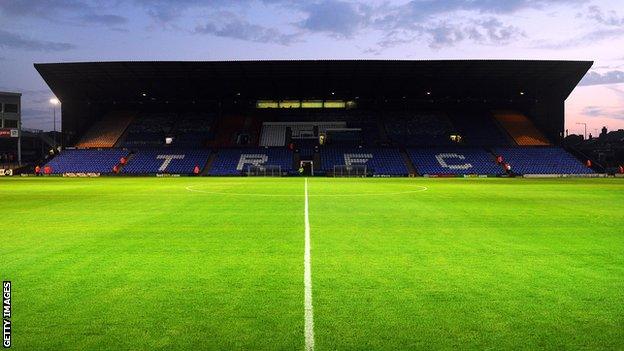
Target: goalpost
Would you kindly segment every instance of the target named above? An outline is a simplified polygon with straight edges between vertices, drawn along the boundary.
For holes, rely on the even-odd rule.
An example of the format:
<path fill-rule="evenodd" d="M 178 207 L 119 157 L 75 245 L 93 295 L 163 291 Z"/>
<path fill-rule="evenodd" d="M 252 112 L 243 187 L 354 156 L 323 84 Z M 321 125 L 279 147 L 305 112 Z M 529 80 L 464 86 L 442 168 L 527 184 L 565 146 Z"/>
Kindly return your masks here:
<path fill-rule="evenodd" d="M 334 165 L 334 174 L 333 172 L 334 177 L 367 177 L 367 165 L 363 164 L 357 164 L 355 165 Z"/>
<path fill-rule="evenodd" d="M 247 165 L 246 176 L 255 176 L 276 177 L 282 177 L 281 165 Z"/>

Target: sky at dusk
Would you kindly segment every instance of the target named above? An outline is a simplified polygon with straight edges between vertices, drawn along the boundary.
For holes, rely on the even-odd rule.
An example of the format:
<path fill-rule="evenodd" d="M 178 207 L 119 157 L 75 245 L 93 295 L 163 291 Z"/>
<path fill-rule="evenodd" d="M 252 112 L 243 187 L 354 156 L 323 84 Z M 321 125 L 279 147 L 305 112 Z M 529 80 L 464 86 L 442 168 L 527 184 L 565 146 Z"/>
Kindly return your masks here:
<path fill-rule="evenodd" d="M 135 60 L 337 59 L 539 59 L 595 61 L 593 68 L 566 102 L 566 127 L 573 133 L 582 133 L 582 127 L 575 123 L 586 122 L 591 133 L 603 126 L 613 129 L 624 128 L 624 3 L 619 0 L 459 0 L 365 1 L 324 0 L 320 1 L 272 0 L 126 0 L 91 1 L 83 0 L 0 0 L 0 91 L 17 91 L 23 93 L 22 107 L 24 128 L 52 129 L 51 92 L 33 67 L 34 62 L 54 62 Z"/>

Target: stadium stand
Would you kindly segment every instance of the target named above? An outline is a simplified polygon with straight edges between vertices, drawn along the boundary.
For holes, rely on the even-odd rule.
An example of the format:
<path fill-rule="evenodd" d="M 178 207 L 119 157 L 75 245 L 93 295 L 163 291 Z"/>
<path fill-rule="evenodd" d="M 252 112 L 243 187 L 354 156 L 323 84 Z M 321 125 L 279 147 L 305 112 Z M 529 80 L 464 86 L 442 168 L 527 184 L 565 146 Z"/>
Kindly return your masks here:
<path fill-rule="evenodd" d="M 378 144 L 381 138 L 379 129 L 377 123 L 367 118 L 363 119 L 363 120 L 355 122 L 350 122 L 349 125 L 350 128 L 357 128 L 361 130 L 360 136 L 360 140 L 361 144 L 366 145 L 373 146 Z"/>
<path fill-rule="evenodd" d="M 456 132 L 461 135 L 465 144 L 473 146 L 503 146 L 512 144 L 504 131 L 502 131 L 494 120 L 491 114 L 487 111 L 465 109 L 465 110 L 450 113 L 450 118 Z"/>
<path fill-rule="evenodd" d="M 386 133 L 391 140 L 398 144 L 407 146 L 430 145 L 446 145 L 450 144 L 450 135 L 453 127 L 446 115 L 436 112 L 418 112 L 414 113 L 406 112 L 391 112 L 387 114 L 385 122 L 386 129 Z"/>
<path fill-rule="evenodd" d="M 299 152 L 301 157 L 304 158 L 310 158 L 314 155 L 315 149 L 319 147 L 319 144 L 317 139 L 301 139 L 296 141 L 295 142 L 295 148 L 300 151 Z"/>
<path fill-rule="evenodd" d="M 492 150 L 498 155 L 503 156 L 505 162 L 510 164 L 514 173 L 521 174 L 589 174 L 594 173 L 591 169 L 582 164 L 580 161 L 560 147 L 499 147 Z"/>
<path fill-rule="evenodd" d="M 66 149 L 46 164 L 51 167 L 52 173 L 56 174 L 71 173 L 112 173 L 113 168 L 119 161 L 123 157 L 128 157 L 129 151 L 122 149 Z"/>
<path fill-rule="evenodd" d="M 495 175 L 503 173 L 502 167 L 496 164 L 494 155 L 479 147 L 463 147 L 432 147 L 414 148 L 408 149 L 408 153 L 418 173 L 422 175 L 464 175 L 468 174 Z"/>
<path fill-rule="evenodd" d="M 145 113 L 137 117 L 132 123 L 131 123 L 122 139 L 122 146 L 130 148 L 135 147 L 151 147 L 163 145 L 165 141 L 165 137 L 171 132 L 176 116 L 172 113 Z"/>
<path fill-rule="evenodd" d="M 261 138 L 260 142 L 260 146 L 270 147 L 277 146 L 284 146 L 286 143 L 286 132 L 287 128 L 286 125 L 279 124 L 263 123 Z"/>
<path fill-rule="evenodd" d="M 551 144 L 548 140 L 535 126 L 526 116 L 520 113 L 511 111 L 495 111 L 494 116 L 501 126 L 505 129 L 518 145 L 525 146 L 546 146 Z"/>
<path fill-rule="evenodd" d="M 122 169 L 122 173 L 133 174 L 152 174 L 159 173 L 182 174 L 193 174 L 194 167 L 198 165 L 200 169 L 203 169 L 211 152 L 206 149 L 191 149 L 169 148 L 147 148 L 145 149 L 140 149 L 134 153 L 126 166 Z"/>
<path fill-rule="evenodd" d="M 174 137 L 173 145 L 177 147 L 203 147 L 211 137 L 212 127 L 214 120 L 214 115 L 207 113 L 187 113 L 181 115 L 179 120 L 175 125 L 173 130 L 171 133 Z"/>
<path fill-rule="evenodd" d="M 219 149 L 208 173 L 210 175 L 240 175 L 245 171 L 247 166 L 252 165 L 257 166 L 261 165 L 270 166 L 280 166 L 282 171 L 289 173 L 293 172 L 293 152 L 283 147 L 277 148 L 250 148 L 228 149 Z"/>
<path fill-rule="evenodd" d="M 84 135 L 76 145 L 79 148 L 99 148 L 114 147 L 116 143 L 133 120 L 134 118 L 134 113 L 117 111 L 107 114 L 99 121 L 94 124 Z"/>
<path fill-rule="evenodd" d="M 318 139 L 319 134 L 326 134 L 331 130 L 347 128 L 346 122 L 336 121 L 338 122 L 265 122 L 263 126 L 260 146 L 268 147 L 279 146 L 286 146 L 287 136 L 289 136 L 294 140 L 307 139 Z M 291 135 L 287 135 L 289 130 Z"/>
<path fill-rule="evenodd" d="M 408 170 L 398 149 L 394 148 L 376 148 L 372 147 L 352 148 L 334 147 L 328 146 L 320 148 L 321 168 L 324 172 L 329 173 L 333 172 L 335 166 L 367 165 L 367 174 L 377 175 L 398 176 L 404 176 L 408 174 Z"/>
<path fill-rule="evenodd" d="M 303 162 L 305 175 L 313 169 L 315 175 L 332 172 L 335 166 L 364 163 L 371 175 L 436 174 L 501 174 L 504 169 L 493 161 L 499 153 L 516 173 L 586 174 L 591 172 L 585 165 L 604 171 L 601 161 L 606 150 L 611 150 L 607 167 L 619 167 L 617 151 L 605 144 L 596 153 L 587 153 L 567 143 L 567 151 L 551 145 L 559 145 L 558 135 L 565 135 L 564 101 L 593 63 L 586 61 L 465 60 L 448 61 L 304 60 L 300 61 L 122 62 L 95 62 L 34 64 L 36 68 L 53 91 L 64 98 L 62 120 L 63 132 L 51 139 L 41 136 L 41 143 L 51 145 L 50 155 L 55 154 L 58 135 L 61 145 L 82 148 L 128 148 L 128 163 L 119 169 L 125 174 L 190 173 L 196 165 L 203 168 L 202 175 L 238 175 L 246 165 L 257 164 L 280 167 L 289 174 Z M 56 171 L 88 172 L 95 170 L 109 172 L 119 158 L 116 154 L 109 163 L 104 154 L 75 154 L 68 150 L 51 162 Z M 79 162 L 78 155 L 92 159 Z M 606 132 L 601 143 L 608 143 Z M 525 115 L 516 111 L 532 111 Z"/>

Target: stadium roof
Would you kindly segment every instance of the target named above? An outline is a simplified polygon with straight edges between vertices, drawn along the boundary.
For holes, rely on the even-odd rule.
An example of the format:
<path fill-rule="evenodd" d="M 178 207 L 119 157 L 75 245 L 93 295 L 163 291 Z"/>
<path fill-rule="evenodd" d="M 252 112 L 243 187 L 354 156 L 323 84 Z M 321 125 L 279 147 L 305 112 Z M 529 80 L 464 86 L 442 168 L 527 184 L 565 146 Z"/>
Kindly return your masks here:
<path fill-rule="evenodd" d="M 406 97 L 415 99 L 436 98 L 513 98 L 521 94 L 527 97 L 565 99 L 593 64 L 588 61 L 476 60 L 432 61 L 370 60 L 303 60 L 299 61 L 282 61 L 120 62 L 46 63 L 33 65 L 61 101 L 122 102 L 132 102 L 147 99 L 162 101 L 178 101 L 234 98 L 239 97 L 248 99 L 347 98 L 393 98 Z"/>

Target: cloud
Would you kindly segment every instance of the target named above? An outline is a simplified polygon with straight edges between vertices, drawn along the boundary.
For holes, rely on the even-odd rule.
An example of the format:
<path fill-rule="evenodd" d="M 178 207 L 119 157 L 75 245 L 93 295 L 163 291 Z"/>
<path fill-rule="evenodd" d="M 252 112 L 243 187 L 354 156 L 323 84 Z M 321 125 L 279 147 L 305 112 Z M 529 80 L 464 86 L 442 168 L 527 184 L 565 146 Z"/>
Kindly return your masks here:
<path fill-rule="evenodd" d="M 375 50 L 422 41 L 431 48 L 451 47 L 462 42 L 472 42 L 484 45 L 503 45 L 526 34 L 511 22 L 511 15 L 524 10 L 541 10 L 555 8 L 559 6 L 584 4 L 590 0 L 413 0 L 391 1 L 337 0 L 312 0 L 306 1 L 286 0 L 132 0 L 125 2 L 116 0 L 117 3 L 132 7 L 131 11 L 142 11 L 157 21 L 161 29 L 173 28 L 182 29 L 189 26 L 188 17 L 192 14 L 213 14 L 228 12 L 232 18 L 225 17 L 202 22 L 190 31 L 255 42 L 287 44 L 303 40 L 305 34 L 321 33 L 334 38 L 352 38 L 364 31 L 373 32 L 381 37 Z M 115 13 L 102 13 L 109 9 L 97 0 L 0 0 L 1 13 L 25 16 L 38 16 L 50 19 L 64 16 L 80 22 L 73 24 L 94 23 L 104 25 L 116 30 L 121 26 L 128 24 L 128 19 Z M 276 19 L 283 18 L 285 22 L 292 18 L 290 23 L 265 25 L 257 24 L 246 9 L 263 5 L 269 13 L 275 13 Z M 617 17 L 611 12 L 605 13 L 595 6 L 589 6 L 589 16 L 608 23 Z M 603 32 L 592 35 L 614 36 L 619 35 L 602 28 Z M 540 45 L 551 47 L 559 43 L 541 43 Z M 278 13 L 287 15 L 278 17 Z"/>
<path fill-rule="evenodd" d="M 260 25 L 250 23 L 231 14 L 226 14 L 219 17 L 229 19 L 225 21 L 212 21 L 196 27 L 194 32 L 198 34 L 207 34 L 220 37 L 237 39 L 261 43 L 275 43 L 283 45 L 287 45 L 297 41 L 299 34 L 285 34 L 274 28 L 265 27 Z"/>
<path fill-rule="evenodd" d="M 250 0 L 212 0 L 208 1 L 202 0 L 134 0 L 134 3 L 146 9 L 148 15 L 162 23 L 168 23 L 180 17 L 185 12 L 194 8 L 206 8 L 214 10 L 229 7 L 243 5 L 247 5 L 258 1 Z M 278 3 L 278 0 L 264 0 L 263 3 Z"/>
<path fill-rule="evenodd" d="M 577 14 L 577 18 L 588 18 L 592 23 L 583 27 L 592 29 L 582 34 L 566 39 L 555 41 L 541 41 L 535 43 L 534 48 L 543 49 L 566 49 L 586 45 L 592 45 L 609 40 L 620 39 L 624 38 L 624 17 L 619 17 L 615 11 L 609 11 L 605 12 L 598 6 L 593 5 L 588 7 L 587 12 Z"/>
<path fill-rule="evenodd" d="M 593 71 L 588 72 L 578 85 L 580 86 L 606 85 L 624 83 L 624 71 L 617 70 L 613 70 L 605 73 L 600 73 Z"/>
<path fill-rule="evenodd" d="M 613 39 L 621 39 L 624 35 L 624 27 L 622 28 L 615 28 L 597 29 L 589 32 L 583 35 L 573 37 L 573 38 L 555 41 L 539 41 L 534 44 L 532 48 L 545 49 L 567 49 L 584 45 L 590 45 L 597 44 L 606 40 Z"/>
<path fill-rule="evenodd" d="M 539 10 L 556 5 L 570 5 L 583 3 L 587 0 L 484 0 L 480 1 L 468 0 L 413 0 L 401 5 L 386 4 L 373 10 L 374 15 L 371 22 L 374 27 L 383 33 L 382 38 L 378 43 L 380 47 L 385 48 L 417 42 L 426 43 L 429 47 L 434 49 L 454 46 L 462 42 L 471 42 L 483 45 L 506 45 L 515 39 L 527 36 L 521 28 L 507 22 L 511 15 L 524 10 Z"/>
<path fill-rule="evenodd" d="M 619 17 L 617 13 L 612 10 L 605 13 L 603 11 L 601 8 L 595 5 L 593 5 L 588 8 L 588 12 L 586 17 L 593 20 L 598 23 L 608 26 L 620 26 L 624 25 L 624 17 Z"/>
<path fill-rule="evenodd" d="M 418 11 L 426 15 L 451 12 L 460 10 L 475 11 L 486 13 L 490 13 L 507 14 L 526 9 L 541 9 L 547 6 L 561 4 L 565 5 L 588 2 L 587 0 L 507 0 L 503 1 L 499 0 L 482 0 L 478 1 L 470 0 L 412 0 L 409 4 L 413 11 Z"/>
<path fill-rule="evenodd" d="M 512 14 L 519 11 L 529 9 L 542 9 L 547 6 L 558 5 L 569 5 L 587 2 L 589 0 L 481 0 L 477 1 L 473 0 L 412 0 L 405 4 L 397 6 L 386 6 L 384 15 L 377 20 L 378 23 L 391 28 L 405 28 L 436 16 L 463 11 L 473 12 L 490 15 L 495 14 Z"/>
<path fill-rule="evenodd" d="M 284 6 L 288 9 L 296 9 L 307 3 L 299 0 L 208 0 L 210 1 L 202 0 L 132 0 L 132 3 L 146 9 L 148 15 L 161 22 L 166 23 L 177 19 L 186 12 L 193 9 L 200 9 L 221 10 L 236 7 L 244 8 L 254 4 L 275 5 Z"/>
<path fill-rule="evenodd" d="M 89 5 L 86 1 L 70 0 L 9 0 L 9 1 L 0 1 L 0 13 L 1 13 L 10 17 L 23 16 L 38 17 L 52 19 L 57 15 L 62 13 L 83 11 L 89 9 Z"/>
<path fill-rule="evenodd" d="M 408 29 L 397 29 L 387 32 L 385 36 L 379 42 L 380 47 L 385 48 L 392 47 L 413 42 L 426 41 L 430 47 L 436 49 L 455 45 L 463 41 L 469 41 L 484 45 L 504 45 L 516 38 L 524 36 L 524 32 L 516 27 L 505 24 L 495 18 L 491 17 L 483 19 L 468 20 L 464 22 L 456 22 L 452 23 L 448 21 L 434 22 L 412 26 Z"/>
<path fill-rule="evenodd" d="M 86 23 L 91 24 L 100 24 L 110 26 L 115 26 L 124 25 L 128 23 L 128 19 L 124 17 L 116 15 L 110 14 L 88 14 L 81 16 L 81 20 Z"/>
<path fill-rule="evenodd" d="M 20 49 L 34 51 L 43 51 L 47 52 L 56 51 L 66 51 L 75 48 L 73 44 L 58 42 L 51 42 L 32 39 L 28 39 L 13 33 L 2 30 L 0 30 L 0 47 L 7 48 Z"/>
<path fill-rule="evenodd" d="M 10 18 L 17 17 L 28 17 L 42 19 L 52 22 L 64 24 L 76 25 L 87 24 L 92 25 L 94 24 L 105 25 L 117 30 L 120 25 L 128 24 L 128 20 L 122 16 L 114 14 L 102 13 L 108 7 L 97 2 L 84 0 L 80 1 L 74 0 L 12 0 L 10 1 L 0 2 L 0 14 Z"/>
<path fill-rule="evenodd" d="M 606 118 L 624 120 L 624 108 L 620 107 L 598 106 L 587 106 L 580 112 L 583 116 L 591 118 Z"/>
<path fill-rule="evenodd" d="M 352 37 L 357 30 L 366 24 L 368 20 L 370 7 L 360 4 L 356 4 L 338 0 L 325 0 L 319 3 L 312 3 L 304 7 L 303 10 L 307 14 L 307 18 L 298 24 L 300 28 L 313 32 L 324 32 L 337 37 L 348 38 Z"/>
<path fill-rule="evenodd" d="M 279 6 L 286 10 L 300 13 L 305 19 L 294 23 L 296 27 L 309 33 L 324 33 L 337 38 L 351 38 L 361 30 L 368 29 L 380 31 L 386 35 L 386 44 L 412 41 L 416 34 L 426 34 L 432 38 L 432 46 L 444 46 L 470 39 L 480 42 L 502 43 L 520 32 L 516 27 L 501 24 L 500 19 L 488 18 L 491 24 L 486 23 L 458 26 L 451 23 L 449 14 L 462 11 L 475 12 L 479 15 L 486 14 L 494 15 L 509 14 L 526 9 L 541 9 L 547 6 L 584 3 L 588 0 L 454 0 L 412 0 L 403 4 L 385 2 L 380 5 L 372 5 L 366 1 L 321 0 L 303 2 L 291 0 L 215 0 L 208 2 L 197 0 L 135 0 L 135 3 L 146 9 L 150 16 L 164 23 L 168 23 L 178 18 L 185 12 L 194 8 L 208 9 L 213 11 L 226 9 L 230 12 L 237 12 L 231 9 L 236 7 L 243 8 L 252 4 L 263 4 L 267 6 Z M 212 33 L 220 31 L 209 23 L 206 29 Z M 396 37 L 398 32 L 405 32 L 400 38 L 393 41 L 388 38 Z M 240 39 L 256 36 L 239 35 Z M 240 18 L 235 21 L 243 22 Z M 472 19 L 479 19 L 473 15 Z M 263 37 L 261 30 L 259 37 Z"/>
<path fill-rule="evenodd" d="M 361 53 L 366 55 L 370 55 L 377 56 L 381 55 L 382 51 L 381 49 L 377 48 L 370 47 L 368 48 L 360 49 Z"/>
<path fill-rule="evenodd" d="M 162 22 L 169 22 L 178 17 L 189 7 L 198 5 L 202 1 L 188 0 L 136 0 L 137 3 L 145 8 L 150 16 Z"/>

